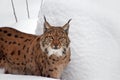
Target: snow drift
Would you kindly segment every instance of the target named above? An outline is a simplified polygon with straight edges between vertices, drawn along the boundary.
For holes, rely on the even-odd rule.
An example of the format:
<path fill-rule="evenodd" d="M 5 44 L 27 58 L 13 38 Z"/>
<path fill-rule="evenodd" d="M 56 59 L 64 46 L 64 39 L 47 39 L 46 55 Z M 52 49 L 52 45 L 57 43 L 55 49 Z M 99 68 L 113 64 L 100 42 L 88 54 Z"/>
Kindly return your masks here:
<path fill-rule="evenodd" d="M 54 0 L 43 0 L 42 7 L 39 13 L 39 18 L 38 25 L 36 31 L 37 34 L 41 34 L 43 26 L 42 28 L 41 26 L 42 26 L 44 21 L 43 18 L 44 14 L 47 18 L 48 22 L 52 25 L 57 25 L 62 26 L 65 22 L 71 18 L 72 18 L 72 20 L 70 26 L 70 30 L 69 35 L 71 39 L 72 57 L 71 62 L 64 72 L 62 78 L 62 79 L 69 80 L 120 80 L 120 51 L 119 38 L 120 30 L 119 25 L 120 17 L 118 14 L 120 11 L 117 7 L 110 7 L 110 3 L 115 5 L 113 0 L 110 1 L 106 0 L 102 1 L 84 0 L 58 0 L 60 1 Z M 102 5 L 100 4 L 105 3 Z"/>

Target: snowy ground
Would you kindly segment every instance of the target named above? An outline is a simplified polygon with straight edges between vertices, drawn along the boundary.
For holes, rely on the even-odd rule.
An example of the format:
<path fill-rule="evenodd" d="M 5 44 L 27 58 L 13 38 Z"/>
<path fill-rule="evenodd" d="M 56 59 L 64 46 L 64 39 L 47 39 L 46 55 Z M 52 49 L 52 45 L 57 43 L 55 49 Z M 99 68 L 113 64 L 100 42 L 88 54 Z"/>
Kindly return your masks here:
<path fill-rule="evenodd" d="M 0 80 L 55 80 L 57 79 L 48 78 L 37 76 L 38 77 L 34 76 L 30 76 L 18 75 L 12 75 L 8 74 L 4 75 L 5 74 L 0 74 Z"/>
<path fill-rule="evenodd" d="M 12 26 L 22 31 L 35 34 L 40 34 L 42 33 L 43 21 L 43 15 L 45 15 L 50 23 L 50 24 L 55 25 L 62 25 L 67 22 L 68 19 L 72 18 L 69 35 L 71 39 L 72 57 L 71 63 L 69 65 L 64 72 L 62 76 L 63 80 L 120 80 L 120 29 L 120 4 L 119 6 L 120 2 L 119 0 L 68 0 L 58 0 L 60 1 L 54 0 L 43 0 L 42 8 L 40 11 L 39 15 L 39 19 L 37 28 L 36 30 L 37 21 L 36 23 L 37 17 L 35 16 L 31 18 L 36 18 L 36 20 L 32 19 L 30 20 L 26 20 L 26 15 L 22 14 L 21 13 L 20 8 L 18 8 L 18 12 L 17 12 L 20 17 L 19 19 L 19 23 L 15 24 L 14 22 L 10 22 L 14 19 L 12 16 L 12 19 L 8 13 L 8 12 L 3 13 L 4 11 L 0 12 L 0 17 L 3 19 L 0 19 L 1 25 L 5 25 Z M 27 76 L 17 76 L 16 75 L 14 80 L 16 80 L 16 78 L 22 79 L 24 80 L 29 78 L 30 80 L 34 79 L 37 80 L 38 78 L 39 77 Z M 40 9 L 37 4 L 38 4 L 37 0 L 33 3 L 31 14 L 35 14 L 34 9 L 38 14 L 38 9 Z M 0 80 L 7 80 L 6 77 L 10 77 L 13 80 L 12 78 L 15 77 L 12 75 L 8 75 L 0 74 Z M 23 0 L 19 1 L 22 3 Z M 3 4 L 0 3 L 2 6 Z"/>
<path fill-rule="evenodd" d="M 41 34 L 42 27 L 39 27 L 43 25 L 43 16 L 44 14 L 47 18 L 48 22 L 52 25 L 62 25 L 66 23 L 70 18 L 72 18 L 69 35 L 70 35 L 71 40 L 72 54 L 72 59 L 70 64 L 63 74 L 62 78 L 68 80 L 116 80 L 120 80 L 120 32 L 120 22 L 119 24 L 120 18 L 120 11 L 119 7 L 120 1 L 118 0 L 68 0 L 58 0 L 60 1 L 54 0 L 44 0 L 43 4 L 41 11 L 39 15 L 39 23 L 37 28 L 36 31 L 37 34 Z"/>

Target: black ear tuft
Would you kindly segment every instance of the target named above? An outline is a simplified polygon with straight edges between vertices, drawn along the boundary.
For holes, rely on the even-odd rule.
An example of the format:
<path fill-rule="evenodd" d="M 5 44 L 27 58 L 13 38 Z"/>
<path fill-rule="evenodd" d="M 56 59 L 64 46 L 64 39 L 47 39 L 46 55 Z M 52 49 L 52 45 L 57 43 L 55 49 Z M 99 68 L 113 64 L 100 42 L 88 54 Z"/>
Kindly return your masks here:
<path fill-rule="evenodd" d="M 51 29 L 51 25 L 47 22 L 45 15 L 44 18 L 44 22 L 45 20 L 44 25 L 44 32 L 46 32 L 50 27 Z"/>
<path fill-rule="evenodd" d="M 47 22 L 45 15 L 44 17 L 44 21 Z"/>
<path fill-rule="evenodd" d="M 69 24 L 72 19 L 68 19 L 70 20 L 67 22 Z"/>
<path fill-rule="evenodd" d="M 68 34 L 69 28 L 69 24 L 72 19 L 70 19 L 63 27 L 64 31 L 65 29 L 66 34 Z"/>

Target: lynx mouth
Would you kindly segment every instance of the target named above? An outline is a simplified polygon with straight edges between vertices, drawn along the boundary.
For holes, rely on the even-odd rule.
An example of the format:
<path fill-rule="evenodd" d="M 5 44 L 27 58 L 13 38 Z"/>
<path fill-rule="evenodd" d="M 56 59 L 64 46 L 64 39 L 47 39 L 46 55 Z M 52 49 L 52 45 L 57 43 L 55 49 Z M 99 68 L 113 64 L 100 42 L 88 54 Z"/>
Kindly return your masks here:
<path fill-rule="evenodd" d="M 45 49 L 45 50 L 48 54 L 48 56 L 50 56 L 54 54 L 55 55 L 58 57 L 62 56 L 65 52 L 65 49 L 62 48 L 58 49 L 54 49 L 50 47 L 48 48 Z"/>

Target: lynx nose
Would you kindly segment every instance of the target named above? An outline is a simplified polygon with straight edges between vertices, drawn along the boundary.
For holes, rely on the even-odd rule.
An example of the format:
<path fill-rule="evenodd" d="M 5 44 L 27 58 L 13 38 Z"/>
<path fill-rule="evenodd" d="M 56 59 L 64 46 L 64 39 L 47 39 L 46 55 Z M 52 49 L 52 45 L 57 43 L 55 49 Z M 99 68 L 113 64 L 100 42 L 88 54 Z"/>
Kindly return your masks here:
<path fill-rule="evenodd" d="M 60 47 L 58 45 L 54 45 L 53 47 L 54 49 L 58 49 Z"/>
<path fill-rule="evenodd" d="M 60 48 L 60 44 L 58 40 L 56 40 L 52 42 L 52 48 L 55 49 L 59 49 Z"/>

